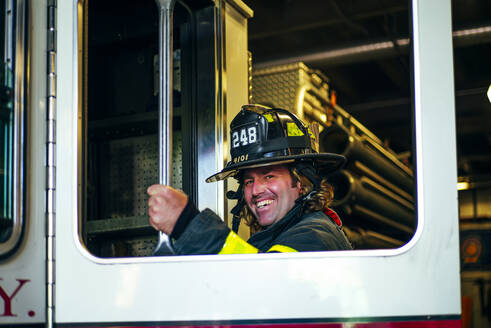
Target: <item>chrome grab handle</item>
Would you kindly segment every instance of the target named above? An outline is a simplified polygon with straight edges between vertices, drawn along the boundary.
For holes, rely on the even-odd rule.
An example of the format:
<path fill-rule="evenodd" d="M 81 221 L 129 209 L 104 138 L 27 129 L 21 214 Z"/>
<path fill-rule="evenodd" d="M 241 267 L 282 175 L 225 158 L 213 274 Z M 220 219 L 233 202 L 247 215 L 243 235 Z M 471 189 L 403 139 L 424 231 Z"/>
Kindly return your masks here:
<path fill-rule="evenodd" d="M 172 74 L 173 44 L 173 11 L 176 0 L 155 0 L 159 9 L 159 184 L 171 185 L 172 169 L 172 108 L 173 104 L 172 97 L 172 85 L 173 87 Z M 174 254 L 174 252 L 168 235 L 161 232 L 159 234 L 159 241 L 152 255 L 169 255 Z"/>

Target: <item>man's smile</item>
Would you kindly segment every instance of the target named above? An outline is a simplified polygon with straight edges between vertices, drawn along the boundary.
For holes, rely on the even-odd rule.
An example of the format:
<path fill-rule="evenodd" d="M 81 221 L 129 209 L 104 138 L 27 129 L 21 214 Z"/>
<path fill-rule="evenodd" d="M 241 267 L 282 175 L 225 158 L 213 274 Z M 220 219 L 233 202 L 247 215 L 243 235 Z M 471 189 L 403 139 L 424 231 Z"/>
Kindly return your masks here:
<path fill-rule="evenodd" d="M 273 203 L 273 200 L 269 200 L 270 199 L 266 200 L 262 200 L 256 203 L 256 207 L 259 209 L 261 209 L 263 207 Z"/>

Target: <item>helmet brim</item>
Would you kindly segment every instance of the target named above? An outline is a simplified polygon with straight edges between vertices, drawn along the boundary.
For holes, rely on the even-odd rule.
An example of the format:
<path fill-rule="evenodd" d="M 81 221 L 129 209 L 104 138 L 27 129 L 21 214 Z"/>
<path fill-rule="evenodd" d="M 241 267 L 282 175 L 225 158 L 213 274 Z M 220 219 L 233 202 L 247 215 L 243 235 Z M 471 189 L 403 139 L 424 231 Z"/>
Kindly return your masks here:
<path fill-rule="evenodd" d="M 280 156 L 268 158 L 268 157 L 227 165 L 223 170 L 209 177 L 205 180 L 207 183 L 220 181 L 230 177 L 234 177 L 238 172 L 245 169 L 274 165 L 287 164 L 302 161 L 311 161 L 315 162 L 320 175 L 323 176 L 339 169 L 345 164 L 346 158 L 342 155 L 330 153 L 315 153 L 311 154 L 305 154 L 285 156 Z"/>

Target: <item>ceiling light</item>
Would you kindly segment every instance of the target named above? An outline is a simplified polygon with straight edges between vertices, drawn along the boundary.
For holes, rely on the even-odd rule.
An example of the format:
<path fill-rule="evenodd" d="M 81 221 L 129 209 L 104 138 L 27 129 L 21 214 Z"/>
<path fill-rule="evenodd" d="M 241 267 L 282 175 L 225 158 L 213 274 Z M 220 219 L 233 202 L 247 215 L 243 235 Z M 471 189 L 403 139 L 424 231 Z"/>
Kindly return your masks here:
<path fill-rule="evenodd" d="M 491 102 L 491 83 L 488 89 L 487 94 L 487 95 L 490 102 Z"/>

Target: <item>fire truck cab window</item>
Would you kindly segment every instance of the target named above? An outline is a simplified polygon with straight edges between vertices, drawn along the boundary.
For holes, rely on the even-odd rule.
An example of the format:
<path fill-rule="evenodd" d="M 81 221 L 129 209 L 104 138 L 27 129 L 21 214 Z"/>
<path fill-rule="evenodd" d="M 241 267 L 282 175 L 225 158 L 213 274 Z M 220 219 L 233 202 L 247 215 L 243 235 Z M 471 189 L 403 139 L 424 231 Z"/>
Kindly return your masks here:
<path fill-rule="evenodd" d="M 323 13 L 332 13 L 328 24 L 313 24 L 311 37 L 290 30 L 282 15 L 272 15 L 262 1 L 245 0 L 242 5 L 255 12 L 248 19 L 249 70 L 245 74 L 247 102 L 288 109 L 305 122 L 319 124 L 319 152 L 342 154 L 347 158 L 346 166 L 328 177 L 336 195 L 330 208 L 339 214 L 345 232 L 355 249 L 399 248 L 411 239 L 417 227 L 414 192 L 415 185 L 412 164 L 412 102 L 410 73 L 412 52 L 410 40 L 410 8 L 400 4 L 394 7 L 390 17 L 379 16 L 376 3 L 363 23 L 343 21 L 342 8 L 332 8 L 334 2 L 323 3 L 318 17 L 304 19 L 306 28 L 314 21 L 324 21 Z M 133 1 L 90 1 L 83 1 L 83 28 L 79 29 L 81 43 L 81 100 L 82 142 L 81 179 L 82 183 L 81 232 L 85 244 L 92 254 L 101 257 L 151 256 L 158 241 L 158 233 L 149 225 L 147 188 L 159 182 L 159 9 L 155 0 Z M 173 13 L 172 168 L 172 187 L 183 190 L 193 202 L 203 195 L 199 188 L 207 176 L 199 173 L 204 165 L 195 154 L 208 147 L 205 143 L 221 134 L 214 131 L 203 133 L 201 116 L 204 110 L 211 108 L 212 127 L 224 124 L 224 137 L 215 156 L 223 149 L 224 164 L 229 160 L 229 124 L 241 107 L 224 105 L 234 95 L 226 85 L 232 70 L 220 71 L 237 56 L 234 46 L 227 47 L 227 33 L 221 34 L 218 19 L 216 1 L 176 1 Z M 225 203 L 223 219 L 228 226 L 232 226 L 231 210 L 235 203 L 224 198 L 227 191 L 236 190 L 232 182 L 225 182 L 220 202 Z M 303 51 L 290 49 L 298 38 L 306 49 L 297 61 L 290 53 Z M 251 229 L 241 223 L 238 234 L 246 241 L 251 235 Z M 213 102 L 220 96 L 223 102 L 222 107 Z M 353 11 L 351 17 L 365 17 Z M 292 2 L 291 6 L 302 6 L 301 2 Z M 292 16 L 296 9 L 288 8 Z M 226 117 L 219 116 L 222 109 Z"/>

